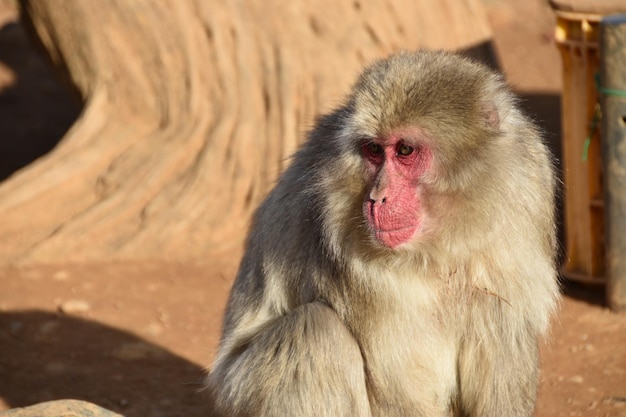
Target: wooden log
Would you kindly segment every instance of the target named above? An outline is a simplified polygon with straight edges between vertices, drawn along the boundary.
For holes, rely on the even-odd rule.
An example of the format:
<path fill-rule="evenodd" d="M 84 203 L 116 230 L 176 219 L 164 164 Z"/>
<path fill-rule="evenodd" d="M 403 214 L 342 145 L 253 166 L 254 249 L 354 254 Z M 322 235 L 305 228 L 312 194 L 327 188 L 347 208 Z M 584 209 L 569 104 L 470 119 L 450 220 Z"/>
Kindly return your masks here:
<path fill-rule="evenodd" d="M 600 32 L 600 83 L 598 89 L 601 96 L 602 116 L 602 152 L 605 186 L 605 204 L 607 251 L 607 297 L 610 307 L 617 311 L 626 311 L 626 73 L 624 69 L 626 65 L 626 14 L 608 16 L 601 21 Z"/>
<path fill-rule="evenodd" d="M 0 184 L 0 263 L 29 263 L 79 262 L 130 259 L 202 259 L 209 253 L 228 253 L 242 244 L 250 217 L 294 151 L 316 115 L 329 111 L 340 101 L 365 64 L 399 50 L 419 48 L 465 50 L 488 44 L 492 35 L 481 0 L 385 0 L 367 1 L 245 0 L 233 2 L 210 2 L 198 0 L 113 0 L 104 2 L 77 0 L 20 0 L 22 21 L 61 73 L 70 81 L 84 101 L 83 114 L 53 151 Z"/>

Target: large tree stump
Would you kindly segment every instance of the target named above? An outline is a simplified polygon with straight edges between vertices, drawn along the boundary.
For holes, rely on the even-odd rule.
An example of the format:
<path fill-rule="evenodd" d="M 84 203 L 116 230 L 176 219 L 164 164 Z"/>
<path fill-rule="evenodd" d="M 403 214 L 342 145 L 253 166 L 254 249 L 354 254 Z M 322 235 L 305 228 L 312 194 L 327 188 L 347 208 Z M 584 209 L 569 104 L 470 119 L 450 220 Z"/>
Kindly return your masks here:
<path fill-rule="evenodd" d="M 46 50 L 53 63 L 67 76 L 84 101 L 83 114 L 54 151 L 0 183 L 0 262 L 27 261 L 46 262 L 158 257 L 182 259 L 195 258 L 241 243 L 250 215 L 279 173 L 316 114 L 329 110 L 341 100 L 363 65 L 398 49 L 431 48 L 461 49 L 489 41 L 490 31 L 480 0 L 391 0 L 365 1 L 357 0 L 285 1 L 113 0 L 102 2 L 83 0 L 22 0 L 22 19 Z"/>

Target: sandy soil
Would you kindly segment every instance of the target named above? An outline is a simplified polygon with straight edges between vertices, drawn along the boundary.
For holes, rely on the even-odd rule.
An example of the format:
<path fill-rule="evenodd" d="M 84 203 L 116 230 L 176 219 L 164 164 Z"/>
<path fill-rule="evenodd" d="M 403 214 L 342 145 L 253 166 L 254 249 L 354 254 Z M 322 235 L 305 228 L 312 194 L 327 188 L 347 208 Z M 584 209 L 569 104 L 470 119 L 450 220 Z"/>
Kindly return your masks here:
<path fill-rule="evenodd" d="M 46 265 L 23 267 L 0 267 L 0 411 L 52 399 L 73 398 L 88 400 L 131 417 L 160 416 L 207 416 L 211 410 L 200 388 L 205 368 L 212 360 L 219 335 L 221 315 L 240 253 L 194 263 L 169 263 L 147 262 L 77 265 Z M 603 288 L 568 283 L 564 287 L 565 297 L 548 343 L 542 349 L 543 370 L 536 416 L 626 416 L 626 315 L 616 315 L 604 307 Z M 30 47 L 17 21 L 12 0 L 0 0 L 0 180 L 52 148 L 78 115 L 79 107 L 62 89 Z M 523 98 L 526 108 L 542 123 L 558 156 L 559 128 L 560 61 L 552 40 L 553 16 L 541 0 L 484 0 L 495 32 L 495 47 L 504 72 Z"/>

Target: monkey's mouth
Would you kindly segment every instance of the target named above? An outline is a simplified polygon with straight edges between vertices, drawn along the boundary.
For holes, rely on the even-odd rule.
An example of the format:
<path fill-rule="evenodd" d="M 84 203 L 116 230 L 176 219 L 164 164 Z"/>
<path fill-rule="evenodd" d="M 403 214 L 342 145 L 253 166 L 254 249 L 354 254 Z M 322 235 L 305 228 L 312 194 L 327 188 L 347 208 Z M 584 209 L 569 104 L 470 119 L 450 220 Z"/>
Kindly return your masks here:
<path fill-rule="evenodd" d="M 419 228 L 418 224 L 391 229 L 374 229 L 372 232 L 376 241 L 389 248 L 394 249 L 403 244 L 411 241 L 413 237 Z"/>

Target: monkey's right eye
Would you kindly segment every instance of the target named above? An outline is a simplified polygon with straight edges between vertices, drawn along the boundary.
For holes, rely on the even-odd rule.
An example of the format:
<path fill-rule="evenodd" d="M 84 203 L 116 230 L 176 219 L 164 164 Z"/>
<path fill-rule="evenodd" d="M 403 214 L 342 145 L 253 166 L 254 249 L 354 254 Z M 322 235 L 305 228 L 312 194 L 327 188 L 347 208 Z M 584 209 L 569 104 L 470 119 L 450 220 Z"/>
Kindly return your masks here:
<path fill-rule="evenodd" d="M 369 153 L 376 155 L 382 155 L 383 153 L 383 148 L 381 145 L 374 142 L 369 142 L 366 144 L 366 148 Z"/>

